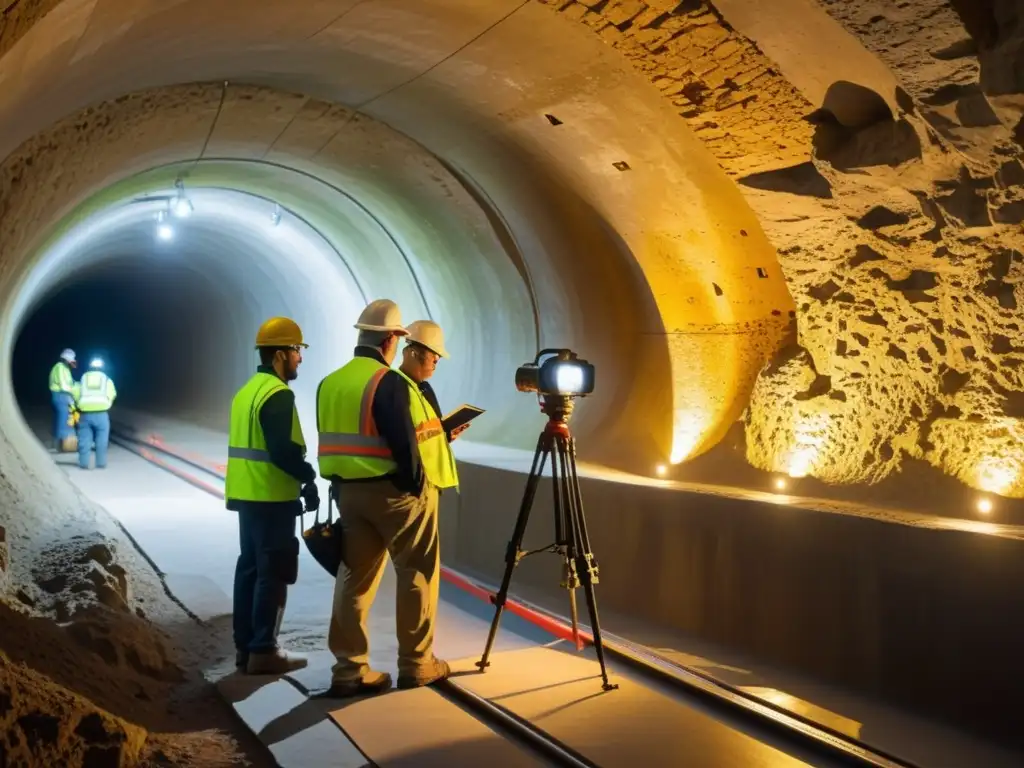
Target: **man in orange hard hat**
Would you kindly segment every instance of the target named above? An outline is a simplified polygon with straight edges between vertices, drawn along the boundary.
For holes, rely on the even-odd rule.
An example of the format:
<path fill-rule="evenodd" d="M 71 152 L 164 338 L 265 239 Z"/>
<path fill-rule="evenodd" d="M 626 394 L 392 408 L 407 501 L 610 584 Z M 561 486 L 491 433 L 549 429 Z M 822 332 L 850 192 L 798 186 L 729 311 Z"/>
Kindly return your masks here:
<path fill-rule="evenodd" d="M 337 575 L 328 644 L 336 658 L 330 687 L 322 696 L 334 698 L 387 691 L 391 686 L 391 675 L 369 668 L 368 617 L 389 553 L 396 572 L 396 629 L 398 644 L 398 688 L 413 688 L 438 682 L 450 674 L 449 665 L 433 655 L 434 628 L 439 596 L 440 563 L 438 519 L 438 489 L 455 484 L 455 466 L 440 422 L 413 381 L 392 367 L 400 337 L 407 336 L 398 306 L 390 300 L 376 300 L 364 309 L 355 326 L 360 331 L 353 360 L 321 381 L 317 394 L 320 476 L 330 481 L 339 503 L 343 533 L 343 566 Z"/>
<path fill-rule="evenodd" d="M 307 666 L 307 658 L 286 653 L 278 646 L 277 637 L 287 598 L 287 587 L 297 581 L 299 544 L 295 535 L 297 519 L 305 511 L 317 510 L 319 505 L 315 471 L 305 458 L 306 448 L 293 393 L 287 383 L 296 379 L 305 345 L 300 327 L 290 318 L 274 317 L 262 324 L 255 339 L 261 362 L 252 378 L 239 390 L 232 403 L 225 494 L 227 508 L 238 513 L 241 551 L 235 570 L 233 626 L 237 668 L 250 674 L 281 674 Z"/>

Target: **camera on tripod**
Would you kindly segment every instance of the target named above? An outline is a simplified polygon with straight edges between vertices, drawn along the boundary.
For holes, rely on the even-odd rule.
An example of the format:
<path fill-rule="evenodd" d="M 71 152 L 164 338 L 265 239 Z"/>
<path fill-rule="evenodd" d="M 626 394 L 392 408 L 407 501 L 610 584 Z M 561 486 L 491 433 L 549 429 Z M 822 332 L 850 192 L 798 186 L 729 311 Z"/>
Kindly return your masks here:
<path fill-rule="evenodd" d="M 571 397 L 585 396 L 593 392 L 595 384 L 595 367 L 568 349 L 544 349 L 539 352 L 532 363 L 527 363 L 517 369 L 515 376 L 515 384 L 518 392 L 537 393 L 542 396 Z"/>
<path fill-rule="evenodd" d="M 544 349 L 539 352 L 534 361 L 518 368 L 515 375 L 516 388 L 522 392 L 537 393 L 548 421 L 539 437 L 514 530 L 506 551 L 506 568 L 500 588 L 491 599 L 496 608 L 483 654 L 477 665 L 483 672 L 490 664 L 489 659 L 507 600 L 514 569 L 523 557 L 540 552 L 559 554 L 563 560 L 562 586 L 569 590 L 572 635 L 579 650 L 583 648 L 578 621 L 576 589 L 582 586 L 591 620 L 591 632 L 601 672 L 603 691 L 615 690 L 619 686 L 610 682 L 605 661 L 594 586 L 599 582 L 598 562 L 591 551 L 577 469 L 575 441 L 568 425 L 575 398 L 593 393 L 595 380 L 595 367 L 568 349 Z M 549 458 L 551 464 L 555 540 L 551 545 L 531 552 L 523 549 L 523 541 L 537 489 Z"/>

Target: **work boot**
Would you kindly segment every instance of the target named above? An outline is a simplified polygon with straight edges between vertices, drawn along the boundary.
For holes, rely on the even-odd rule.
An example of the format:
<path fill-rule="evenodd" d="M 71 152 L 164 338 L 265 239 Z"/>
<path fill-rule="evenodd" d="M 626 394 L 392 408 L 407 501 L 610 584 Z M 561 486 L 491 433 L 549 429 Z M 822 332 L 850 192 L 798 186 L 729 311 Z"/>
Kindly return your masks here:
<path fill-rule="evenodd" d="M 236 655 L 235 666 L 237 671 L 241 673 L 245 673 L 247 669 L 249 657 L 249 653 L 246 651 L 236 651 Z"/>
<path fill-rule="evenodd" d="M 334 699 L 342 699 L 357 696 L 372 695 L 386 692 L 392 688 L 392 679 L 390 674 L 375 671 L 371 671 L 361 679 L 345 681 L 333 681 L 329 689 L 318 694 L 313 698 Z"/>
<path fill-rule="evenodd" d="M 447 662 L 432 657 L 430 661 L 424 664 L 413 674 L 403 673 L 399 674 L 397 686 L 400 689 L 410 689 L 430 685 L 448 678 L 451 672 L 450 667 Z"/>
<path fill-rule="evenodd" d="M 285 674 L 306 667 L 309 659 L 300 655 L 289 654 L 279 648 L 274 651 L 262 653 L 250 653 L 247 664 L 246 670 L 249 675 L 276 675 Z"/>

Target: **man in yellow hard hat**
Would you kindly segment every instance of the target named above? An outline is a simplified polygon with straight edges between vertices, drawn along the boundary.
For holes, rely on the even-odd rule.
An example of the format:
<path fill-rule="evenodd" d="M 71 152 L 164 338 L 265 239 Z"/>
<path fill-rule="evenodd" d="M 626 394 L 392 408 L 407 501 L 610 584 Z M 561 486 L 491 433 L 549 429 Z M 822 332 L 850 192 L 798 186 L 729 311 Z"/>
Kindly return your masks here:
<path fill-rule="evenodd" d="M 409 335 L 405 337 L 405 343 L 400 371 L 413 381 L 438 417 L 442 416 L 437 395 L 428 381 L 433 375 L 440 359 L 449 359 L 450 355 L 445 348 L 443 332 L 437 323 L 427 320 L 417 320 L 407 326 Z M 449 441 L 456 439 L 470 424 L 464 424 L 445 434 Z"/>
<path fill-rule="evenodd" d="M 360 331 L 353 360 L 321 381 L 317 395 L 320 476 L 330 480 L 339 502 L 343 531 L 343 566 L 336 581 L 328 644 L 336 659 L 327 698 L 385 691 L 391 687 L 390 675 L 370 669 L 367 619 L 389 553 L 395 568 L 399 688 L 412 688 L 437 682 L 450 674 L 449 665 L 433 655 L 434 627 L 438 603 L 440 570 L 438 518 L 438 489 L 456 485 L 455 466 L 439 420 L 413 381 L 392 367 L 400 337 L 407 336 L 398 306 L 390 300 L 375 300 L 363 310 L 355 327 Z"/>
<path fill-rule="evenodd" d="M 305 459 L 306 448 L 293 393 L 287 383 L 296 379 L 305 345 L 300 327 L 291 319 L 276 316 L 266 321 L 257 332 L 256 345 L 261 360 L 256 373 L 237 393 L 232 403 L 225 494 L 227 508 L 238 513 L 241 551 L 237 562 L 234 583 L 233 635 L 236 648 L 236 667 L 250 674 L 281 674 L 307 666 L 307 658 L 286 653 L 278 646 L 277 637 L 286 602 L 287 588 L 297 580 L 299 545 L 295 535 L 297 519 L 303 512 L 302 499 L 308 512 L 319 507 L 315 470 Z"/>

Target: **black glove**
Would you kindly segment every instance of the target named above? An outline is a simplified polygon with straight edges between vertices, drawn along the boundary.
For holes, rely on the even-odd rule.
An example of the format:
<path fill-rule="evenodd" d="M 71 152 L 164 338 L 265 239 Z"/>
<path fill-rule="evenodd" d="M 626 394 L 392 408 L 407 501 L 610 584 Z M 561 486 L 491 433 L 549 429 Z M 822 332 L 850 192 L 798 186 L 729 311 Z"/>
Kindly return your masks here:
<path fill-rule="evenodd" d="M 305 512 L 314 512 L 318 510 L 320 503 L 318 489 L 315 482 L 309 482 L 302 487 L 301 496 L 305 504 Z"/>

